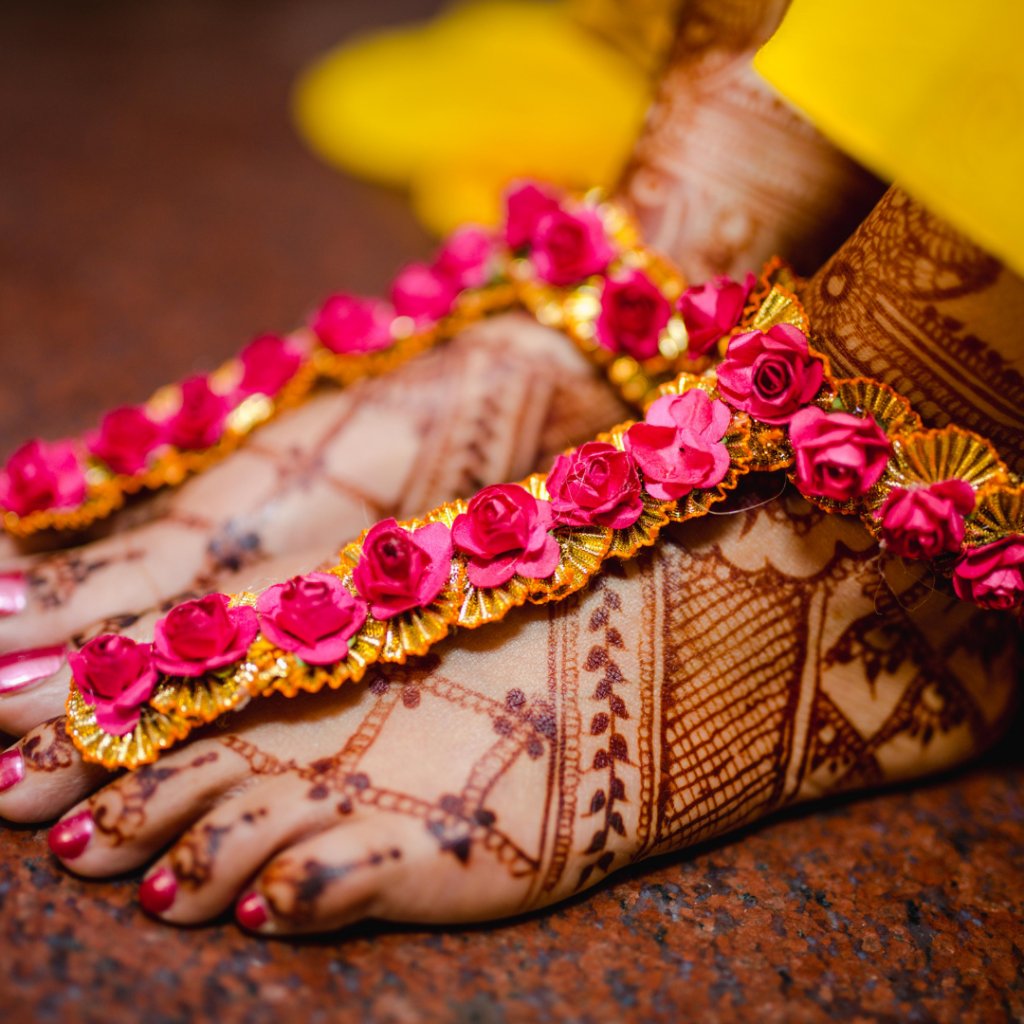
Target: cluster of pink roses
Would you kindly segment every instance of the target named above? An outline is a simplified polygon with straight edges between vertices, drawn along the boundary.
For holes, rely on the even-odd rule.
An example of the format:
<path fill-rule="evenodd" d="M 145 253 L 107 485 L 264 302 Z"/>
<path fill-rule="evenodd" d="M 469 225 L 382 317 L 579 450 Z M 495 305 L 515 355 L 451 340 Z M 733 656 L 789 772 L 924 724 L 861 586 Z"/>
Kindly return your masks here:
<path fill-rule="evenodd" d="M 138 644 L 124 637 L 105 635 L 88 642 L 72 659 L 73 675 L 86 700 L 95 706 L 99 726 L 120 736 L 132 730 L 156 683 L 158 675 L 193 678 L 239 663 L 260 631 L 271 643 L 313 665 L 334 664 L 348 656 L 348 642 L 371 615 L 382 621 L 435 601 L 451 578 L 454 550 L 466 555 L 469 582 L 476 587 L 500 587 L 516 574 L 537 580 L 552 576 L 562 554 L 553 530 L 560 526 L 624 529 L 634 524 L 643 513 L 641 469 L 650 492 L 668 499 L 721 482 L 729 467 L 729 456 L 722 439 L 729 423 L 727 406 L 698 390 L 657 400 L 644 423 L 633 425 L 625 435 L 625 451 L 605 442 L 592 442 L 558 458 L 546 482 L 550 500 L 536 498 L 519 484 L 489 486 L 477 494 L 449 528 L 438 521 L 410 531 L 389 518 L 368 530 L 352 578 L 355 594 L 334 574 L 315 572 L 268 588 L 252 606 L 230 607 L 226 595 L 216 594 L 181 604 L 156 624 L 153 644 Z"/>
<path fill-rule="evenodd" d="M 524 182 L 511 189 L 506 198 L 505 241 L 513 253 L 528 257 L 538 278 L 558 287 L 572 286 L 594 275 L 604 275 L 600 311 L 595 324 L 596 339 L 603 348 L 644 361 L 658 355 L 660 336 L 673 314 L 673 306 L 647 272 L 624 266 L 608 270 L 616 255 L 598 211 L 557 190 L 536 182 Z M 736 326 L 756 279 L 750 272 L 740 284 L 722 275 L 703 285 L 687 289 L 674 305 L 687 331 L 690 357 L 702 355 Z"/>
<path fill-rule="evenodd" d="M 674 312 L 672 306 L 648 275 L 638 270 L 623 269 L 610 274 L 605 281 L 595 335 L 601 345 L 612 352 L 628 354 L 639 361 L 658 355 L 660 336 Z M 742 285 L 725 276 L 719 276 L 703 285 L 685 289 L 675 307 L 687 331 L 687 352 L 691 359 L 704 354 L 720 339 L 728 334 L 739 322 L 746 301 L 755 282 L 754 275 L 748 272 Z"/>
<path fill-rule="evenodd" d="M 857 416 L 844 412 L 828 412 L 810 403 L 819 392 L 824 376 L 821 360 L 811 354 L 806 336 L 794 326 L 779 324 L 767 332 L 753 331 L 731 337 L 725 358 L 717 368 L 719 390 L 732 407 L 768 424 L 788 424 L 790 442 L 794 450 L 797 486 L 804 494 L 844 502 L 863 496 L 883 477 L 892 447 L 884 431 L 870 415 Z M 975 510 L 975 493 L 966 481 L 951 479 L 911 488 L 892 488 L 878 512 L 884 546 L 895 555 L 916 559 L 928 559 L 960 552 L 965 534 L 965 519 Z M 1024 537 L 1014 535 L 962 553 L 952 573 L 955 590 L 961 598 L 989 608 L 1014 608 L 1024 603 Z"/>
<path fill-rule="evenodd" d="M 242 401 L 257 392 L 274 398 L 302 363 L 302 353 L 286 339 L 268 334 L 253 340 L 239 355 L 241 375 L 236 386 L 227 394 L 215 390 L 207 377 L 195 376 L 181 382 L 181 404 L 171 416 L 158 421 L 144 407 L 123 406 L 106 413 L 98 429 L 87 435 L 81 443 L 69 439 L 48 443 L 35 438 L 16 450 L 0 474 L 0 507 L 22 516 L 41 510 L 75 508 L 86 496 L 86 460 L 91 454 L 116 474 L 132 476 L 144 472 L 153 453 L 167 444 L 184 451 L 203 450 L 217 443 L 223 435 L 228 414 Z"/>
<path fill-rule="evenodd" d="M 325 347 L 338 354 L 366 353 L 388 347 L 396 338 L 394 327 L 396 318 L 407 318 L 413 331 L 425 331 L 452 312 L 459 293 L 465 289 L 483 287 L 496 273 L 497 240 L 492 233 L 477 225 L 465 225 L 449 236 L 430 264 L 419 262 L 410 263 L 397 275 L 391 286 L 390 301 L 341 293 L 329 296 L 310 320 L 311 329 Z"/>

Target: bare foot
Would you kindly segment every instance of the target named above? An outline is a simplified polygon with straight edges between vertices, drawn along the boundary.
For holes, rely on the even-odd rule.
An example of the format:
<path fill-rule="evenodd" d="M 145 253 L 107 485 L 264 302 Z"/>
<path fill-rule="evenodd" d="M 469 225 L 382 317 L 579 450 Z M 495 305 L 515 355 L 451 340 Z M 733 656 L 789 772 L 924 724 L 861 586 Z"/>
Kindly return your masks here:
<path fill-rule="evenodd" d="M 180 923 L 206 920 L 234 902 L 242 924 L 276 934 L 333 928 L 366 916 L 408 921 L 455 922 L 497 917 L 554 902 L 645 856 L 691 845 L 789 804 L 834 792 L 911 778 L 960 763 L 996 738 L 1014 692 L 1018 655 L 1011 621 L 945 596 L 881 555 L 858 521 L 813 510 L 797 497 L 763 497 L 746 487 L 729 512 L 678 526 L 633 563 L 607 571 L 584 593 L 545 608 L 519 609 L 495 627 L 454 637 L 416 664 L 374 673 L 364 684 L 309 698 L 263 700 L 231 720 L 232 732 L 212 729 L 148 768 L 121 777 L 93 794 L 98 773 L 83 766 L 56 720 L 33 731 L 5 759 L 0 814 L 39 821 L 83 798 L 51 831 L 51 848 L 78 873 L 101 877 L 139 866 L 172 843 L 148 874 L 140 896 L 149 910 Z M 849 258 L 885 225 L 885 206 L 845 250 Z M 1009 359 L 1024 335 L 992 338 Z"/>

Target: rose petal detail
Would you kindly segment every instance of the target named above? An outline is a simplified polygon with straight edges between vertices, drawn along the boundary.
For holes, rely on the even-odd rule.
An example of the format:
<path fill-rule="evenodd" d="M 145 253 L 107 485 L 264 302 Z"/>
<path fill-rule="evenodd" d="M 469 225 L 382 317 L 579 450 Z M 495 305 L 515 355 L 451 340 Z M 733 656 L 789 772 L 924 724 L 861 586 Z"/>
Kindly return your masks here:
<path fill-rule="evenodd" d="M 161 672 L 171 676 L 195 677 L 241 660 L 258 633 L 258 619 L 254 609 L 243 606 L 230 608 L 228 595 L 212 594 L 179 605 L 154 626 L 153 662 Z"/>
<path fill-rule="evenodd" d="M 767 332 L 753 331 L 735 336 L 730 340 L 726 357 L 717 368 L 718 386 L 723 396 L 734 408 L 746 412 L 765 423 L 778 424 L 786 423 L 818 393 L 825 375 L 822 360 L 811 356 L 806 336 L 797 328 L 788 324 L 777 324 Z"/>
<path fill-rule="evenodd" d="M 636 462 L 631 454 L 605 442 L 588 442 L 572 452 L 557 457 L 547 479 L 547 487 L 558 523 L 574 526 L 596 525 L 616 529 L 623 529 L 634 524 L 643 513 L 641 485 Z"/>
<path fill-rule="evenodd" d="M 555 524 L 555 513 L 551 503 L 534 497 L 521 485 L 493 485 L 483 489 L 469 501 L 467 512 L 457 516 L 452 526 L 451 535 L 454 546 L 470 556 L 468 578 L 474 586 L 485 588 L 500 586 L 517 574 L 530 578 L 544 578 L 554 573 L 560 558 L 560 549 L 556 540 L 548 532 Z"/>
<path fill-rule="evenodd" d="M 74 679 L 85 700 L 96 708 L 97 724 L 107 732 L 120 736 L 132 731 L 138 722 L 142 707 L 149 699 L 157 680 L 157 673 L 153 662 L 151 645 L 138 643 L 126 637 L 108 634 L 97 637 L 85 644 L 81 650 L 68 656 Z"/>
<path fill-rule="evenodd" d="M 365 536 L 359 561 L 353 571 L 353 579 L 359 592 L 369 605 L 370 612 L 376 619 L 386 619 L 432 602 L 442 590 L 450 572 L 453 549 L 450 529 L 442 523 L 433 523 L 414 531 L 404 529 L 392 518 L 377 523 Z"/>
<path fill-rule="evenodd" d="M 345 293 L 336 293 L 326 299 L 311 320 L 310 327 L 319 340 L 327 349 L 338 354 L 363 353 L 386 348 L 394 342 L 390 328 L 396 314 L 390 305 L 377 299 L 360 297 Z"/>
<path fill-rule="evenodd" d="M 797 412 L 790 421 L 789 433 L 795 456 L 797 486 L 804 494 L 842 501 L 852 500 L 867 492 L 881 477 L 885 470 L 891 448 L 888 438 L 871 414 L 861 417 L 842 412 L 827 413 L 818 407 L 808 407 Z"/>
<path fill-rule="evenodd" d="M 727 276 L 721 275 L 702 285 L 688 288 L 679 299 L 678 308 L 688 334 L 688 354 L 692 357 L 704 354 L 719 340 L 738 324 L 746 301 L 756 282 L 755 276 L 748 271 L 742 284 L 738 283 Z"/>
<path fill-rule="evenodd" d="M 86 496 L 86 484 L 84 472 L 79 460 L 75 444 L 67 440 L 47 443 L 35 438 L 15 451 L 0 474 L 0 506 L 20 516 L 26 516 L 33 512 L 51 509 L 72 508 L 80 504 Z"/>
<path fill-rule="evenodd" d="M 681 395 L 666 395 L 654 402 L 648 411 L 645 422 L 631 426 L 624 436 L 625 447 L 632 454 L 643 473 L 646 490 L 655 498 L 666 501 L 683 497 L 695 488 L 708 489 L 725 480 L 731 463 L 729 452 L 722 440 L 731 422 L 731 413 L 723 401 L 713 400 L 700 389 L 692 389 Z"/>
<path fill-rule="evenodd" d="M 647 275 L 637 270 L 625 270 L 617 273 L 606 280 L 601 301 L 601 311 L 596 324 L 597 340 L 604 348 L 616 353 L 624 353 L 638 360 L 650 359 L 658 354 L 659 336 L 671 317 L 671 305 Z"/>
<path fill-rule="evenodd" d="M 271 587 L 259 596 L 256 606 L 260 629 L 264 637 L 279 648 L 293 653 L 309 664 L 324 665 L 344 660 L 348 654 L 348 640 L 355 635 L 366 621 L 368 610 L 366 602 L 360 597 L 353 595 L 337 576 L 322 572 L 314 572 Z"/>

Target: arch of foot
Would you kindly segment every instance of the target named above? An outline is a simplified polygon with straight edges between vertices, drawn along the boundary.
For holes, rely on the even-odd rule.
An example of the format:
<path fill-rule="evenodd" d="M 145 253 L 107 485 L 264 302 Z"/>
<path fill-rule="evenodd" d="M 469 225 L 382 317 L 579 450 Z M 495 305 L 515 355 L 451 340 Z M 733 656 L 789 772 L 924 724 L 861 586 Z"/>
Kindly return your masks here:
<path fill-rule="evenodd" d="M 855 233 L 803 288 L 801 294 L 811 321 L 814 344 L 830 356 L 835 371 L 845 376 L 867 375 L 886 382 L 908 398 L 929 426 L 941 427 L 953 422 L 992 440 L 1011 470 L 1024 471 L 1024 280 L 894 185 Z"/>

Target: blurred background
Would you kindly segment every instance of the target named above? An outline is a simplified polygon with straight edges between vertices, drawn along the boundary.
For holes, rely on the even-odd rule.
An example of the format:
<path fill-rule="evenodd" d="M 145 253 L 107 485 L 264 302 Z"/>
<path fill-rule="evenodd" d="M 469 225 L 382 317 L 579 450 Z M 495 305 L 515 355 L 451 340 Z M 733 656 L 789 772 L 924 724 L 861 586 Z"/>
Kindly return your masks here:
<path fill-rule="evenodd" d="M 51 437 L 81 431 L 112 406 L 137 401 L 165 382 L 217 365 L 259 330 L 289 330 L 327 291 L 340 287 L 371 292 L 383 289 L 401 261 L 427 254 L 432 243 L 400 193 L 341 176 L 312 156 L 291 125 L 289 99 L 296 76 L 311 59 L 346 35 L 376 26 L 430 16 L 440 5 L 434 0 L 375 0 L 374 4 L 289 0 L 220 0 L 74 3 L 54 0 L 11 0 L 0 12 L 0 451 L 6 453 L 36 431 Z"/>

